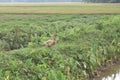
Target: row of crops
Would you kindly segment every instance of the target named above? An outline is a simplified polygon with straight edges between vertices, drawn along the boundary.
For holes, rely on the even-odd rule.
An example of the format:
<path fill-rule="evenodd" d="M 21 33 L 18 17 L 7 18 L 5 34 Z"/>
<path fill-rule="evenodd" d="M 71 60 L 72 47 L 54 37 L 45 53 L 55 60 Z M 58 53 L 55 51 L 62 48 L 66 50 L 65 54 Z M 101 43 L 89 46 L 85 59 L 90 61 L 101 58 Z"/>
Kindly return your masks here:
<path fill-rule="evenodd" d="M 0 14 L 0 69 L 0 80 L 83 80 L 88 77 L 98 76 L 97 75 L 99 70 L 101 66 L 106 66 L 106 64 L 110 64 L 118 60 L 120 56 L 120 15 L 58 15 L 60 14 L 52 15 L 47 15 L 36 14 L 38 15 L 30 14 Z M 49 48 L 44 46 L 43 47 L 43 42 L 49 39 L 51 34 L 57 34 L 57 44 Z"/>

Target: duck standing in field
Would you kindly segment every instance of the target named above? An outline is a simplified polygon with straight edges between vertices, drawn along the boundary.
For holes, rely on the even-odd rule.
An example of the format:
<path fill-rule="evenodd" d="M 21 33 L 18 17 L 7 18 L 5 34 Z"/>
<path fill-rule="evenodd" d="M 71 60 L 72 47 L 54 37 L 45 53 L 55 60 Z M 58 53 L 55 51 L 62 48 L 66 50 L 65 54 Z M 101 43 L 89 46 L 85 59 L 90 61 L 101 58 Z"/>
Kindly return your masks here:
<path fill-rule="evenodd" d="M 58 35 L 55 34 L 51 35 L 51 39 L 45 42 L 44 43 L 45 46 L 50 47 L 56 44 L 57 43 L 56 38 L 56 36 Z"/>

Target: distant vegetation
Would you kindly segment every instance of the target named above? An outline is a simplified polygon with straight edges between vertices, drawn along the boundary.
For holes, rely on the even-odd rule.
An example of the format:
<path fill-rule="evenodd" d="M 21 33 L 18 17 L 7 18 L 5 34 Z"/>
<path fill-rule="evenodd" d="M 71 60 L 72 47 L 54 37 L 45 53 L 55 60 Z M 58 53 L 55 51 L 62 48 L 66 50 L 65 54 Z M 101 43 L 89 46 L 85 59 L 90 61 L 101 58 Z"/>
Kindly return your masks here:
<path fill-rule="evenodd" d="M 0 2 L 81 2 L 83 0 L 0 0 Z"/>
<path fill-rule="evenodd" d="M 34 15 L 36 14 L 0 14 L 0 62 L 0 80 L 85 80 L 85 78 L 89 77 L 93 77 L 98 75 L 98 71 L 101 66 L 107 66 L 106 64 L 110 64 L 115 63 L 115 61 L 119 59 L 120 55 L 120 15 L 77 15 L 73 14 L 69 15 L 64 15 L 56 14 L 52 15 L 48 14 L 44 15 L 40 14 Z M 58 34 L 57 35 L 57 43 L 53 46 L 49 48 L 47 47 L 42 45 L 44 41 L 46 41 L 50 38 L 50 34 L 54 33 Z"/>
<path fill-rule="evenodd" d="M 0 0 L 0 2 L 88 2 L 101 3 L 119 3 L 120 1 L 120 0 Z"/>
<path fill-rule="evenodd" d="M 81 0 L 84 2 L 88 2 L 99 3 L 120 3 L 120 0 Z"/>
<path fill-rule="evenodd" d="M 91 4 L 83 3 L 65 3 L 67 4 L 61 3 L 48 3 L 50 4 L 46 3 L 40 3 L 42 4 L 38 3 L 39 4 L 35 3 L 37 4 L 0 4 L 0 13 L 20 13 L 35 14 L 33 13 L 38 14 L 114 14 L 112 13 L 117 14 L 119 14 L 120 12 L 120 4 L 112 4 L 114 3 L 109 4 L 105 3 L 107 4 L 96 3 L 96 4 L 89 3 Z"/>

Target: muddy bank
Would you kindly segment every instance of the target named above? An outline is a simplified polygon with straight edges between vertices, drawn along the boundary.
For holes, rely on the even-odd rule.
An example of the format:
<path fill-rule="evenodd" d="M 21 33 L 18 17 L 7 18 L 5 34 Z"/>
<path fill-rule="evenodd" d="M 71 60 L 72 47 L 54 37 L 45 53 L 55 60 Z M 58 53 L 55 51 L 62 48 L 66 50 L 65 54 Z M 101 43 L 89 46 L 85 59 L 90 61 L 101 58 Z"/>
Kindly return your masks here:
<path fill-rule="evenodd" d="M 120 58 L 117 62 L 116 60 L 114 64 L 114 60 L 111 64 L 106 63 L 107 66 L 103 66 L 103 67 L 99 69 L 101 70 L 97 72 L 99 73 L 95 76 L 93 76 L 95 77 L 87 80 L 119 80 L 120 78 Z"/>

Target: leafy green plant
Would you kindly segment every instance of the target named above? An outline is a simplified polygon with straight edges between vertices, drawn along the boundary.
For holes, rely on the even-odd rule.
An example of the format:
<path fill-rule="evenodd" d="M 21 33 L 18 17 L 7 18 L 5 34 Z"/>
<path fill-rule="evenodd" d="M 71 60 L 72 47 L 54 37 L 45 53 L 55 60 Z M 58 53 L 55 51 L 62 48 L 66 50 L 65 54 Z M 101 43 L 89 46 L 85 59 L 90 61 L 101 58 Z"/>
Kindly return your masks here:
<path fill-rule="evenodd" d="M 39 15 L 31 14 L 27 15 L 23 14 L 15 15 L 17 14 L 12 15 L 12 14 L 5 14 L 1 15 L 3 16 L 0 20 L 0 54 L 0 79 L 3 80 L 6 78 L 9 78 L 9 80 L 83 80 L 87 77 L 91 77 L 94 76 L 96 70 L 97 72 L 98 67 L 105 66 L 107 62 L 108 63 L 118 59 L 120 55 L 120 45 L 119 47 L 120 39 L 120 27 L 119 29 L 120 21 L 120 15 L 73 15 L 75 14 L 67 15 L 62 15 L 58 14 L 50 15 L 46 14 L 48 15 L 37 14 Z M 50 35 L 56 33 L 57 35 L 57 42 L 54 46 L 50 47 L 43 46 L 43 42 L 49 39 L 50 39 Z"/>

